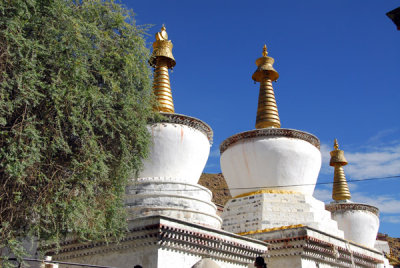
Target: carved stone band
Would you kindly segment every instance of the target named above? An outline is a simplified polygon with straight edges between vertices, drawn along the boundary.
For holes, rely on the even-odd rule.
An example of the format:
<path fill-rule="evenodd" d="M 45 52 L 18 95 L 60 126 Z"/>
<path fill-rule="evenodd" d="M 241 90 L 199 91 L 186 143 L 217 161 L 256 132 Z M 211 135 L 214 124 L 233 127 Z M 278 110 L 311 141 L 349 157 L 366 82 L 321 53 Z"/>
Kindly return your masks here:
<path fill-rule="evenodd" d="M 378 217 L 379 217 L 379 209 L 373 206 L 368 205 L 364 204 L 354 203 L 332 203 L 326 205 L 326 210 L 330 211 L 331 212 L 343 211 L 354 210 L 363 210 L 368 211 L 374 214 Z"/>
<path fill-rule="evenodd" d="M 221 154 L 230 146 L 244 139 L 259 137 L 282 137 L 300 139 L 310 143 L 318 149 L 320 149 L 320 143 L 319 139 L 315 136 L 306 132 L 301 131 L 297 130 L 280 128 L 266 128 L 262 129 L 257 129 L 236 134 L 228 138 L 220 144 L 220 152 Z"/>
<path fill-rule="evenodd" d="M 213 141 L 213 132 L 210 126 L 204 122 L 196 118 L 185 115 L 178 114 L 174 113 L 164 113 L 162 112 L 160 113 L 164 118 L 159 121 L 159 123 L 171 123 L 185 125 L 196 129 L 200 131 L 206 135 L 211 145 Z"/>

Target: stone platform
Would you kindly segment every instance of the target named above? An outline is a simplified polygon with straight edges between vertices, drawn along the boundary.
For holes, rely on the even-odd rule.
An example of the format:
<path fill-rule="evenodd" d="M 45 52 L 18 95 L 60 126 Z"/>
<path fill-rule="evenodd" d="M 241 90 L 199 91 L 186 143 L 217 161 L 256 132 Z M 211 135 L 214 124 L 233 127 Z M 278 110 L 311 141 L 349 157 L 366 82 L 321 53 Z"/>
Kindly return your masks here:
<path fill-rule="evenodd" d="M 248 264 L 253 263 L 256 256 L 267 255 L 267 244 L 258 240 L 233 234 L 220 230 L 162 216 L 151 216 L 130 221 L 129 230 L 123 240 L 118 243 L 95 242 L 87 243 L 80 243 L 76 241 L 67 241 L 62 243 L 58 253 L 48 248 L 46 255 L 51 255 L 55 261 L 61 261 L 126 268 L 132 268 L 135 264 L 147 268 L 174 268 L 178 267 L 189 268 L 201 260 L 206 258 L 211 259 L 221 267 L 230 268 L 248 267 Z"/>
<path fill-rule="evenodd" d="M 297 227 L 283 227 L 279 229 L 245 235 L 248 237 L 259 239 L 268 243 L 268 255 L 265 259 L 269 268 L 297 267 L 306 268 L 360 267 L 378 267 L 382 268 L 389 267 L 384 265 L 385 259 L 382 253 L 377 250 L 362 246 L 350 241 L 336 237 L 307 226 L 301 226 Z"/>
<path fill-rule="evenodd" d="M 226 205 L 222 215 L 223 221 L 223 229 L 230 232 L 237 233 L 242 233 L 279 227 L 284 226 L 297 225 L 302 224 L 322 231 L 343 239 L 343 231 L 339 230 L 337 222 L 331 219 L 331 215 L 329 211 L 325 210 L 325 204 L 311 196 L 300 193 L 288 191 L 270 190 L 262 190 L 243 195 L 230 200 Z"/>

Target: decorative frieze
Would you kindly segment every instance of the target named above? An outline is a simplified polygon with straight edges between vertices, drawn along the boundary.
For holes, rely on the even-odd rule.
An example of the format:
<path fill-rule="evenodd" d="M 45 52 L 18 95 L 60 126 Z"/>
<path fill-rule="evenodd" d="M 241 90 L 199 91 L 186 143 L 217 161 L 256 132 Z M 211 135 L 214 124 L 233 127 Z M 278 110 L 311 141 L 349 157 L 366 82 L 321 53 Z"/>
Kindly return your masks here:
<path fill-rule="evenodd" d="M 377 267 L 377 265 L 383 263 L 383 255 L 373 249 L 367 248 L 309 227 L 303 226 L 304 227 L 285 228 L 273 231 L 253 234 L 248 236 L 254 238 L 261 239 L 269 244 L 267 261 L 274 263 L 274 267 L 278 267 L 278 263 L 283 263 L 290 257 L 299 260 L 308 260 L 315 263 L 322 263 L 331 267 Z"/>
<path fill-rule="evenodd" d="M 368 211 L 379 217 L 379 209 L 373 206 L 364 204 L 356 203 L 331 203 L 326 205 L 326 209 L 331 212 L 348 211 L 354 210 L 352 211 L 361 210 Z"/>
<path fill-rule="evenodd" d="M 239 133 L 232 136 L 223 141 L 220 146 L 220 151 L 221 155 L 228 147 L 242 140 L 258 137 L 282 137 L 300 139 L 308 142 L 314 146 L 318 149 L 320 149 L 320 143 L 319 139 L 315 136 L 309 133 L 297 130 L 292 129 L 276 128 L 266 128 L 262 129 L 257 129 Z"/>
<path fill-rule="evenodd" d="M 222 231 L 161 216 L 155 216 L 129 222 L 130 228 L 123 239 L 117 243 L 115 242 L 103 242 L 81 243 L 75 240 L 71 240 L 61 243 L 59 250 L 57 252 L 53 249 L 49 248 L 45 249 L 47 255 L 52 255 L 55 260 L 78 260 L 82 257 L 107 255 L 116 252 L 129 251 L 133 253 L 140 251 L 145 248 L 153 248 L 156 250 L 170 250 L 187 254 L 193 254 L 197 256 L 206 257 L 214 259 L 243 265 L 247 267 L 247 264 L 253 262 L 256 256 L 265 255 L 267 250 L 267 246 L 264 242 L 232 234 Z"/>
<path fill-rule="evenodd" d="M 196 118 L 185 115 L 173 113 L 165 113 L 161 112 L 160 114 L 164 117 L 157 123 L 169 123 L 185 125 L 196 129 L 200 131 L 207 136 L 208 139 L 210 143 L 210 145 L 212 145 L 213 139 L 213 132 L 210 126 L 201 120 Z M 152 124 L 152 122 L 149 123 Z"/>

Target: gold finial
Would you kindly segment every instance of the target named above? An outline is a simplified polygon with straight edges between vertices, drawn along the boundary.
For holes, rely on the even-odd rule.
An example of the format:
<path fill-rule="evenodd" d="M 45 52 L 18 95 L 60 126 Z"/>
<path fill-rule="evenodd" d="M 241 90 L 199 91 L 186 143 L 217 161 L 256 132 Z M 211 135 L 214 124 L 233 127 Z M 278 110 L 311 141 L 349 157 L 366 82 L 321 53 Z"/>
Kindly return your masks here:
<path fill-rule="evenodd" d="M 263 54 L 262 52 L 263 57 L 267 57 L 268 53 L 267 51 L 267 47 L 265 43 L 264 45 L 263 50 Z"/>
<path fill-rule="evenodd" d="M 344 156 L 344 151 L 340 150 L 338 143 L 336 138 L 334 141 L 334 150 L 330 152 L 331 157 L 330 162 L 330 166 L 334 166 L 334 181 L 333 186 L 332 197 L 335 201 L 346 200 L 351 200 L 351 195 L 348 186 L 344 171 L 343 166 L 347 165 L 348 163 Z"/>
<path fill-rule="evenodd" d="M 267 56 L 268 54 L 266 45 L 264 45 L 263 50 L 263 57 L 256 59 L 257 70 L 253 73 L 252 79 L 257 82 L 260 82 L 260 87 L 258 103 L 256 123 L 256 129 L 265 128 L 280 128 L 280 121 L 276 102 L 273 87 L 272 82 L 277 80 L 279 76 L 278 72 L 273 68 L 274 58 Z"/>
<path fill-rule="evenodd" d="M 169 77 L 168 69 L 172 69 L 176 63 L 172 53 L 173 44 L 169 39 L 164 24 L 161 28 L 160 32 L 156 33 L 155 38 L 156 40 L 153 44 L 153 51 L 149 61 L 149 63 L 154 69 L 154 73 L 153 90 L 157 100 L 157 104 L 155 109 L 161 112 L 174 113 L 174 107 Z"/>
<path fill-rule="evenodd" d="M 334 149 L 337 150 L 338 150 L 339 146 L 336 138 L 334 140 Z"/>
<path fill-rule="evenodd" d="M 166 31 L 165 25 L 163 24 L 160 32 L 156 33 L 156 40 L 168 40 L 168 35 Z"/>

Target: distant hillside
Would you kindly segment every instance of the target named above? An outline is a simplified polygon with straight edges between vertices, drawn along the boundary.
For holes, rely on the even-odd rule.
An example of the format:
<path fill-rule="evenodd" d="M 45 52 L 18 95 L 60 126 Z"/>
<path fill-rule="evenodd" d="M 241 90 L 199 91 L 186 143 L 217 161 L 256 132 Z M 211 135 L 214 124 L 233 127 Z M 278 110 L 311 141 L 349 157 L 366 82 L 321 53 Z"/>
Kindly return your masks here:
<path fill-rule="evenodd" d="M 391 252 L 391 257 L 393 257 L 393 260 L 391 260 L 391 264 L 393 265 L 396 264 L 395 268 L 396 267 L 400 267 L 400 238 L 395 238 L 391 237 L 386 234 L 383 234 L 379 233 L 378 235 L 378 239 L 380 240 L 387 241 L 389 245 Z"/>
<path fill-rule="evenodd" d="M 228 186 L 222 174 L 221 173 L 215 174 L 203 173 L 200 178 L 199 184 L 209 189 L 213 192 L 213 197 L 212 201 L 216 204 L 224 206 L 228 200 L 232 198 L 229 189 L 228 191 Z M 399 259 L 400 257 L 400 238 L 393 238 L 385 234 L 379 234 L 378 239 L 388 241 L 390 249 L 391 249 L 392 257 Z"/>
<path fill-rule="evenodd" d="M 213 197 L 212 201 L 216 204 L 224 206 L 228 200 L 232 198 L 226 182 L 222 174 L 221 173 L 217 174 L 213 174 L 203 173 L 200 178 L 199 183 L 201 185 L 209 189 L 213 192 Z"/>

